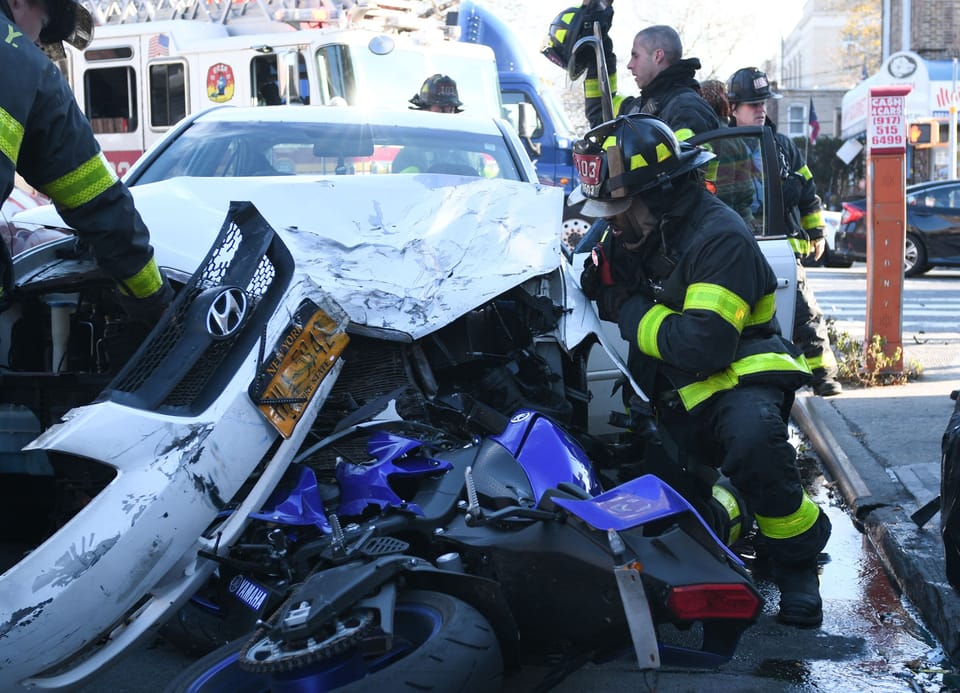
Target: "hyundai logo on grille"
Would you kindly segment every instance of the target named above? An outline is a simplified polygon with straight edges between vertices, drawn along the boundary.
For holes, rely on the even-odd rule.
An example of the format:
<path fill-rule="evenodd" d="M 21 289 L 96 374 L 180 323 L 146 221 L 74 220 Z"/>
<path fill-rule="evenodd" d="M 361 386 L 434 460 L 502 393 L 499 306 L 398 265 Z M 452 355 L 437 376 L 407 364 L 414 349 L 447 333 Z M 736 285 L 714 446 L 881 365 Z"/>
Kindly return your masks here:
<path fill-rule="evenodd" d="M 233 287 L 223 290 L 216 296 L 207 312 L 206 324 L 208 333 L 216 339 L 222 339 L 234 335 L 244 321 L 248 306 L 246 294 L 242 289 Z"/>

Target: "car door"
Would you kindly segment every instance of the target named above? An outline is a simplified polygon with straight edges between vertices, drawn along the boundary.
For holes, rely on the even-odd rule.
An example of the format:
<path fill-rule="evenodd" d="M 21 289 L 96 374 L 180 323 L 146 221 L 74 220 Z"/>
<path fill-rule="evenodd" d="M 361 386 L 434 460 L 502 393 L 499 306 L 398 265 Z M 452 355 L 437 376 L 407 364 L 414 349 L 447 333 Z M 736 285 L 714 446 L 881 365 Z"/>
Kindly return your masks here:
<path fill-rule="evenodd" d="M 796 285 L 796 258 L 788 242 L 781 187 L 779 153 L 771 129 L 767 127 L 749 126 L 723 128 L 694 136 L 689 142 L 710 149 L 718 156 L 707 168 L 707 183 L 721 199 L 741 215 L 753 231 L 766 258 L 774 270 L 778 281 L 776 293 L 777 314 L 783 336 L 792 338 Z"/>

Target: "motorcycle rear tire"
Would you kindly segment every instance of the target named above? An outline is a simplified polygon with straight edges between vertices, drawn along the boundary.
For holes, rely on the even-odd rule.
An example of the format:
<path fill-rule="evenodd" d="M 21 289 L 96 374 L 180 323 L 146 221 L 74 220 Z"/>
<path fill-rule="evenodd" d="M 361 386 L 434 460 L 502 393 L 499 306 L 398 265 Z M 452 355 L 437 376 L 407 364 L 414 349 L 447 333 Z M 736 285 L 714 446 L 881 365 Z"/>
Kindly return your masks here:
<path fill-rule="evenodd" d="M 495 633 L 487 620 L 476 609 L 459 599 L 440 592 L 412 590 L 399 594 L 395 616 L 396 640 L 406 639 L 415 642 L 414 650 L 382 668 L 371 671 L 364 677 L 333 689 L 340 693 L 424 692 L 488 693 L 501 689 L 503 674 L 503 659 Z M 198 660 L 169 684 L 164 693 L 267 693 L 273 690 L 270 674 L 242 671 L 236 661 L 241 649 L 249 638 L 249 634 L 230 642 Z"/>

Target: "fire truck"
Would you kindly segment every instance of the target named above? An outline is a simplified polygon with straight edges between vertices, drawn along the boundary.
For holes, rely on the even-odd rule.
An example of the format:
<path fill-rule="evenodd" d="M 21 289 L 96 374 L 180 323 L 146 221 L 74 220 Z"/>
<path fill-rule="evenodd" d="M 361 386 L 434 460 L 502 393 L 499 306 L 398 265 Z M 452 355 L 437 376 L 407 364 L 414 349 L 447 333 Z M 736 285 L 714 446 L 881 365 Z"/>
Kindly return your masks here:
<path fill-rule="evenodd" d="M 218 104 L 261 105 L 292 103 L 315 105 L 351 104 L 370 107 L 406 109 L 425 78 L 438 72 L 454 78 L 466 111 L 510 119 L 519 131 L 544 183 L 573 188 L 571 139 L 557 108 L 546 102 L 511 31 L 483 6 L 470 0 L 441 4 L 416 0 L 359 3 L 328 0 L 84 0 L 97 25 L 93 42 L 82 52 L 67 46 L 67 59 L 60 64 L 106 155 L 120 175 L 155 141 L 187 114 Z"/>

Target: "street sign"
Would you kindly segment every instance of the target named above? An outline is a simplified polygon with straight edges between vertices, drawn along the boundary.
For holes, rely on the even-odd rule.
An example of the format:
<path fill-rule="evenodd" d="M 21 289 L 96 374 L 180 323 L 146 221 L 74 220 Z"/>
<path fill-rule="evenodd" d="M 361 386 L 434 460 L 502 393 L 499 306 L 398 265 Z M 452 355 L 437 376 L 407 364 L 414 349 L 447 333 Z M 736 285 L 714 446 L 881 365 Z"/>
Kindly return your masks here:
<path fill-rule="evenodd" d="M 869 368 L 874 366 L 869 348 L 874 336 L 881 337 L 884 354 L 893 360 L 888 370 L 902 372 L 902 315 L 903 263 L 905 244 L 905 160 L 907 133 L 904 107 L 906 94 L 911 90 L 911 86 L 870 87 L 867 141 L 867 296 L 864 345 Z"/>
<path fill-rule="evenodd" d="M 868 154 L 879 153 L 896 153 L 905 151 L 907 139 L 905 112 L 905 95 L 910 92 L 910 87 L 900 85 L 870 89 L 867 129 L 867 144 Z"/>

